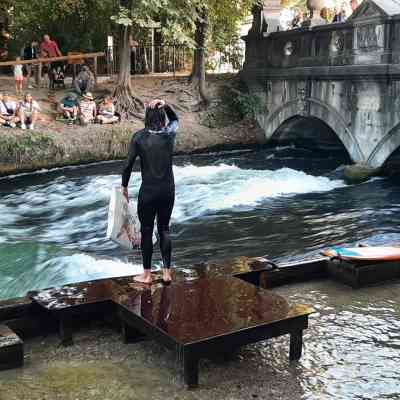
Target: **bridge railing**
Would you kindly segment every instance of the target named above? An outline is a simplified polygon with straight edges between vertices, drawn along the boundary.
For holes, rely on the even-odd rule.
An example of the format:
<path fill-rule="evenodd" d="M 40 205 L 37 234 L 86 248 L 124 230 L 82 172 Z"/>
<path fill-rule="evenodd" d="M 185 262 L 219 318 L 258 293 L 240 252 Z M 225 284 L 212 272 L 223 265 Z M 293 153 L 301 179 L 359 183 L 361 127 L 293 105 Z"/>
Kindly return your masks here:
<path fill-rule="evenodd" d="M 264 67 L 280 68 L 291 67 L 301 67 L 357 65 L 385 64 L 400 61 L 400 20 L 379 19 L 367 21 L 353 21 L 316 26 L 312 28 L 299 28 L 288 31 L 275 32 L 266 36 L 250 34 L 244 38 L 246 42 L 246 63 L 257 68 Z"/>

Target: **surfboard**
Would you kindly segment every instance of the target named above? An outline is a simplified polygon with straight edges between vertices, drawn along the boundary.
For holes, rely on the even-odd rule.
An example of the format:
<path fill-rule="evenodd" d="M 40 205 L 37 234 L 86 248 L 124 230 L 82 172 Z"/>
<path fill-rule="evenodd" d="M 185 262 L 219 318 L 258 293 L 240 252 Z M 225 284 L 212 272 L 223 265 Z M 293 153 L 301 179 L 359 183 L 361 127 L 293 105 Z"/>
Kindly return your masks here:
<path fill-rule="evenodd" d="M 141 228 L 139 218 L 137 212 L 137 206 L 136 202 L 130 201 L 129 203 L 123 195 L 120 187 L 113 187 L 111 192 L 108 217 L 108 224 L 106 237 L 117 243 L 123 248 L 132 250 L 140 248 L 141 238 Z M 153 244 L 157 243 L 157 237 L 153 231 Z"/>
<path fill-rule="evenodd" d="M 323 255 L 329 257 L 336 257 L 344 260 L 355 261 L 400 261 L 400 247 L 386 246 L 381 246 L 375 247 L 357 247 L 351 248 L 337 247 L 333 247 L 322 252 Z"/>

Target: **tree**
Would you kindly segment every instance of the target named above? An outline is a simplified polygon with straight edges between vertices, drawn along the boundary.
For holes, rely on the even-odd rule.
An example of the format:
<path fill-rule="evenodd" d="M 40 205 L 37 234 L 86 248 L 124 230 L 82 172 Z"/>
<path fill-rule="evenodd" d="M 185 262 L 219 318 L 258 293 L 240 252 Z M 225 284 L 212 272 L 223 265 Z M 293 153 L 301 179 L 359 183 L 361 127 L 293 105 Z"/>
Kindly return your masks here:
<path fill-rule="evenodd" d="M 107 36 L 112 30 L 113 25 L 109 17 L 116 12 L 115 0 L 14 0 L 10 15 L 10 25 L 12 37 L 12 49 L 15 55 L 19 53 L 22 46 L 33 39 L 40 39 L 44 33 L 48 33 L 56 39 L 63 52 L 70 50 L 79 51 L 90 51 L 101 50 L 105 49 Z"/>
<path fill-rule="evenodd" d="M 184 11 L 185 5 L 190 4 L 190 0 L 119 0 L 119 14 L 110 18 L 119 25 L 120 29 L 119 44 L 119 54 L 120 58 L 119 73 L 116 87 L 114 91 L 114 97 L 116 101 L 117 111 L 125 118 L 129 118 L 129 116 L 139 117 L 143 117 L 143 112 L 144 104 L 134 93 L 131 82 L 130 34 L 133 28 L 138 29 L 145 29 L 163 20 L 164 24 L 162 27 L 164 35 L 167 37 L 173 36 L 176 41 L 190 40 L 182 27 L 186 25 L 190 25 L 191 19 L 188 13 Z"/>
<path fill-rule="evenodd" d="M 130 45 L 131 29 L 133 22 L 133 0 L 120 0 L 120 8 L 118 16 L 112 17 L 112 18 L 119 26 L 119 38 L 118 42 L 119 48 L 119 71 L 117 83 L 114 92 L 114 99 L 115 97 L 117 111 L 125 118 L 129 118 L 130 115 L 137 117 L 142 118 L 143 102 L 133 94 L 131 82 L 131 49 Z"/>
<path fill-rule="evenodd" d="M 255 3 L 259 3 L 259 0 L 239 0 L 235 1 L 229 0 L 198 0 L 196 5 L 197 9 L 195 24 L 195 31 L 194 36 L 195 40 L 194 61 L 190 80 L 193 85 L 198 87 L 202 106 L 207 107 L 210 101 L 206 93 L 205 85 L 206 73 L 206 50 L 210 42 L 218 42 L 221 48 L 231 43 L 235 36 L 237 37 L 239 25 L 246 16 L 250 14 L 251 9 Z"/>
<path fill-rule="evenodd" d="M 198 11 L 198 16 L 195 22 L 195 32 L 194 36 L 195 44 L 193 64 L 190 80 L 191 83 L 198 88 L 200 96 L 202 100 L 202 104 L 205 108 L 209 105 L 210 101 L 206 93 L 205 83 L 206 77 L 206 49 L 208 25 L 208 11 L 206 6 L 199 6 Z"/>

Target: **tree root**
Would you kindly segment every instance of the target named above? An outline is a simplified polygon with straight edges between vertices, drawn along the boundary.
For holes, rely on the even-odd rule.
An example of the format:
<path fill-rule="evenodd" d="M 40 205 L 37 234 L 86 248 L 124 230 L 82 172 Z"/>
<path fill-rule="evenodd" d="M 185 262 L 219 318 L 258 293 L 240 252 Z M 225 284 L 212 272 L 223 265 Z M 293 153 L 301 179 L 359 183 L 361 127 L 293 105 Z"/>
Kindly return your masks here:
<path fill-rule="evenodd" d="M 131 119 L 132 117 L 144 120 L 144 102 L 139 98 L 133 95 L 131 89 L 123 86 L 117 86 L 114 91 L 113 96 L 115 102 L 116 110 L 120 115 L 122 119 L 127 120 Z"/>

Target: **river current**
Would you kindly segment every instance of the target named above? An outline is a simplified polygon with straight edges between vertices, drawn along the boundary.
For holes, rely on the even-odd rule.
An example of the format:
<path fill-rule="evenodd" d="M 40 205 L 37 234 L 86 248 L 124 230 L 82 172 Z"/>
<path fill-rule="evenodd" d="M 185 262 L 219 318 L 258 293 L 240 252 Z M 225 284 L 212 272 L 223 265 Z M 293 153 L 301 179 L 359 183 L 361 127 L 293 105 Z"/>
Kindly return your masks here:
<path fill-rule="evenodd" d="M 400 186 L 393 178 L 376 178 L 360 185 L 346 185 L 334 171 L 345 160 L 345 155 L 319 153 L 293 148 L 273 148 L 201 155 L 176 158 L 174 170 L 176 181 L 176 204 L 172 219 L 172 234 L 174 246 L 174 264 L 179 268 L 198 261 L 213 260 L 242 255 L 251 256 L 265 255 L 277 262 L 295 260 L 319 254 L 322 249 L 332 245 L 350 245 L 358 243 L 385 244 L 400 242 L 399 226 Z M 122 162 L 113 162 L 16 176 L 0 179 L 0 299 L 24 295 L 28 290 L 111 276 L 129 275 L 140 270 L 140 255 L 123 251 L 105 238 L 109 197 L 112 186 L 119 185 Z M 318 282 L 278 289 L 292 300 L 313 305 L 317 310 L 307 334 L 306 354 L 299 367 L 305 398 L 364 399 L 400 399 L 400 384 L 394 372 L 400 360 L 400 329 L 399 284 L 394 283 L 356 291 L 334 283 Z M 132 176 L 130 190 L 131 197 L 137 196 L 141 176 L 136 172 Z M 160 258 L 157 250 L 153 262 L 158 265 Z"/>

